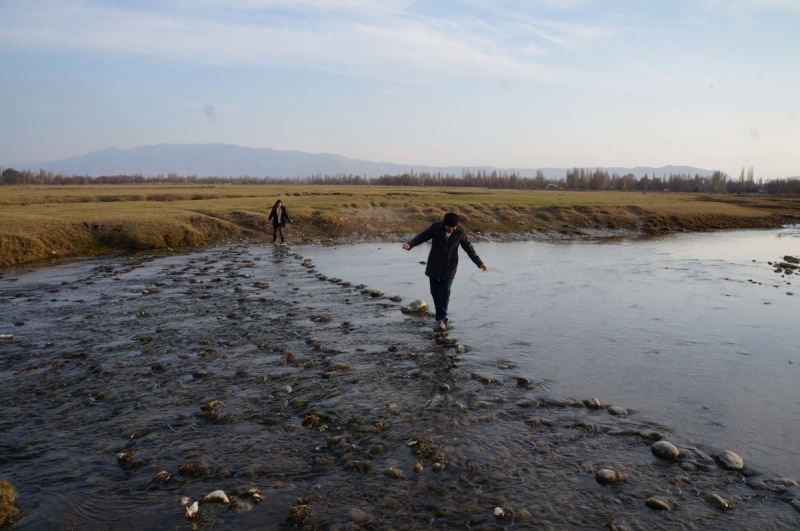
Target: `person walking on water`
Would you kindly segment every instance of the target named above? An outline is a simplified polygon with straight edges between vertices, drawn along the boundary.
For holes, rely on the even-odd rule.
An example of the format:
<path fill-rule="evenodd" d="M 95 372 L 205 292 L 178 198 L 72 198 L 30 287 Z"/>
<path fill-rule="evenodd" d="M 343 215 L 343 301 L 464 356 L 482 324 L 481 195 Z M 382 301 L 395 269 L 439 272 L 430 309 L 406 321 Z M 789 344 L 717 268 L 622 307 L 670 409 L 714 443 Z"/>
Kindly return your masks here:
<path fill-rule="evenodd" d="M 273 228 L 273 238 L 272 242 L 276 243 L 278 231 L 279 233 L 280 231 L 281 243 L 285 243 L 283 231 L 283 227 L 285 227 L 287 222 L 291 223 L 292 221 L 285 207 L 283 207 L 281 200 L 277 200 L 272 209 L 267 221 L 272 220 Z"/>
<path fill-rule="evenodd" d="M 462 247 L 472 261 L 483 271 L 488 271 L 488 267 L 482 261 L 476 253 L 464 229 L 459 226 L 460 218 L 456 213 L 448 212 L 444 217 L 442 222 L 435 222 L 427 229 L 402 246 L 403 250 L 409 250 L 429 240 L 432 242 L 425 273 L 429 278 L 431 294 L 433 298 L 436 314 L 436 321 L 435 330 L 445 330 L 449 322 L 447 315 L 452 283 L 455 277 L 458 263 L 458 246 Z"/>

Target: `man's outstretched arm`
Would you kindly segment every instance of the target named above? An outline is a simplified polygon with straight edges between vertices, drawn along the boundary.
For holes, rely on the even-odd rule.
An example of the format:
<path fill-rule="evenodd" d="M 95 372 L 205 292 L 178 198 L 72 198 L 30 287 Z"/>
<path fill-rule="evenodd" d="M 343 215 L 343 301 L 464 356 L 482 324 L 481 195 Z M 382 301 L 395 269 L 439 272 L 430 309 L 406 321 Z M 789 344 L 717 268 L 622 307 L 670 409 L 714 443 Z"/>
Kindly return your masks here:
<path fill-rule="evenodd" d="M 467 254 L 472 261 L 483 271 L 488 271 L 488 266 L 480 259 L 471 243 L 466 235 L 465 235 L 460 242 L 460 244 L 463 249 Z"/>
<path fill-rule="evenodd" d="M 401 247 L 405 250 L 409 250 L 414 247 L 419 245 L 429 240 L 433 237 L 433 233 L 432 229 L 433 225 L 427 229 L 419 234 L 407 243 Z"/>

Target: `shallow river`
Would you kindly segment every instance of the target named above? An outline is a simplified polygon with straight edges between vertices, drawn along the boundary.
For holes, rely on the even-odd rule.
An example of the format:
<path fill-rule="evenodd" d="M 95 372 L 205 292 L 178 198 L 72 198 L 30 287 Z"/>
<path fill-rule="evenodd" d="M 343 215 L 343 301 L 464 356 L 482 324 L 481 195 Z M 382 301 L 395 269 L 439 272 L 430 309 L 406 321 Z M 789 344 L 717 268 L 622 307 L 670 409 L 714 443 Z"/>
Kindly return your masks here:
<path fill-rule="evenodd" d="M 671 425 L 682 442 L 730 448 L 773 473 L 800 477 L 800 277 L 780 277 L 767 262 L 800 255 L 800 227 L 778 230 L 683 234 L 658 239 L 557 243 L 479 243 L 474 246 L 491 271 L 483 273 L 461 252 L 459 272 L 453 287 L 449 314 L 460 340 L 473 348 L 463 359 L 492 372 L 500 364 L 512 366 L 514 372 L 548 380 L 551 393 L 566 397 L 598 396 L 602 401 L 632 408 L 641 416 Z M 412 298 L 431 300 L 422 262 L 427 259 L 428 245 L 405 252 L 397 245 L 380 244 L 307 249 L 305 253 L 327 274 L 352 279 Z"/>
<path fill-rule="evenodd" d="M 0 477 L 17 487 L 22 514 L 10 529 L 243 529 L 360 530 L 465 529 L 612 529 L 633 531 L 687 529 L 797 529 L 800 516 L 800 453 L 798 449 L 800 390 L 799 294 L 792 274 L 782 278 L 765 262 L 800 253 L 799 229 L 706 234 L 610 243 L 479 243 L 476 248 L 491 270 L 482 274 L 466 260 L 454 285 L 450 332 L 434 334 L 430 316 L 400 312 L 401 306 L 419 297 L 430 300 L 423 272 L 426 248 L 403 252 L 398 244 L 284 248 L 236 243 L 186 253 L 105 257 L 0 272 Z M 196 502 L 217 489 L 226 492 L 228 503 L 205 502 L 191 519 L 181 501 Z M 681 454 L 671 460 L 653 455 L 656 439 L 674 442 Z M 744 469 L 728 470 L 717 458 L 723 449 L 744 457 Z M 619 483 L 606 484 L 600 471 L 607 469 Z M 628 415 L 595 405 L 626 407 Z"/>

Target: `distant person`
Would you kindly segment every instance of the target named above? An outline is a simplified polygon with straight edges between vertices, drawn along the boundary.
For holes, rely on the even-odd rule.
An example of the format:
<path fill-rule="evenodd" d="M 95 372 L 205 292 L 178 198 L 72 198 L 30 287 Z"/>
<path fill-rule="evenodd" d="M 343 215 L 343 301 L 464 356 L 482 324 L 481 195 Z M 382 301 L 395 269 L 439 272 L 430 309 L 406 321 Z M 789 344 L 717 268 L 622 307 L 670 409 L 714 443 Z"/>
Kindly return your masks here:
<path fill-rule="evenodd" d="M 435 222 L 430 227 L 402 246 L 406 251 L 431 239 L 432 243 L 428 258 L 425 274 L 429 277 L 431 294 L 433 298 L 436 314 L 435 330 L 445 330 L 449 322 L 447 314 L 452 283 L 455 277 L 458 263 L 458 249 L 459 245 L 463 248 L 471 260 L 483 271 L 489 271 L 487 267 L 478 256 L 469 240 L 465 230 L 459 226 L 460 218 L 456 213 L 448 212 L 444 217 L 442 222 Z"/>
<path fill-rule="evenodd" d="M 277 200 L 272 209 L 268 218 L 268 221 L 272 220 L 273 228 L 273 238 L 272 242 L 276 243 L 278 231 L 279 233 L 280 231 L 281 243 L 285 243 L 283 231 L 283 227 L 285 227 L 287 222 L 292 223 L 292 221 L 286 209 L 282 204 L 282 200 Z"/>

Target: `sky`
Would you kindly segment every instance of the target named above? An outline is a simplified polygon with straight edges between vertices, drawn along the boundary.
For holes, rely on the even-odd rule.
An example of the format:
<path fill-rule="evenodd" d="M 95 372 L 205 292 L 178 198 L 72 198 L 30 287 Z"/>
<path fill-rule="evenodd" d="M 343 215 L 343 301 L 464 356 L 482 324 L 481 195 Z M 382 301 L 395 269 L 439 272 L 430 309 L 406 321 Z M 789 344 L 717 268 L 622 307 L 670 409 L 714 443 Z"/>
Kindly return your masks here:
<path fill-rule="evenodd" d="M 0 166 L 19 167 L 110 147 L 127 148 L 160 143 L 222 143 L 340 155 L 372 161 L 439 166 L 494 166 L 507 168 L 689 165 L 738 175 L 741 167 L 753 166 L 757 178 L 800 176 L 800 0 L 492 0 L 383 0 L 166 0 L 162 1 L 0 0 Z"/>

